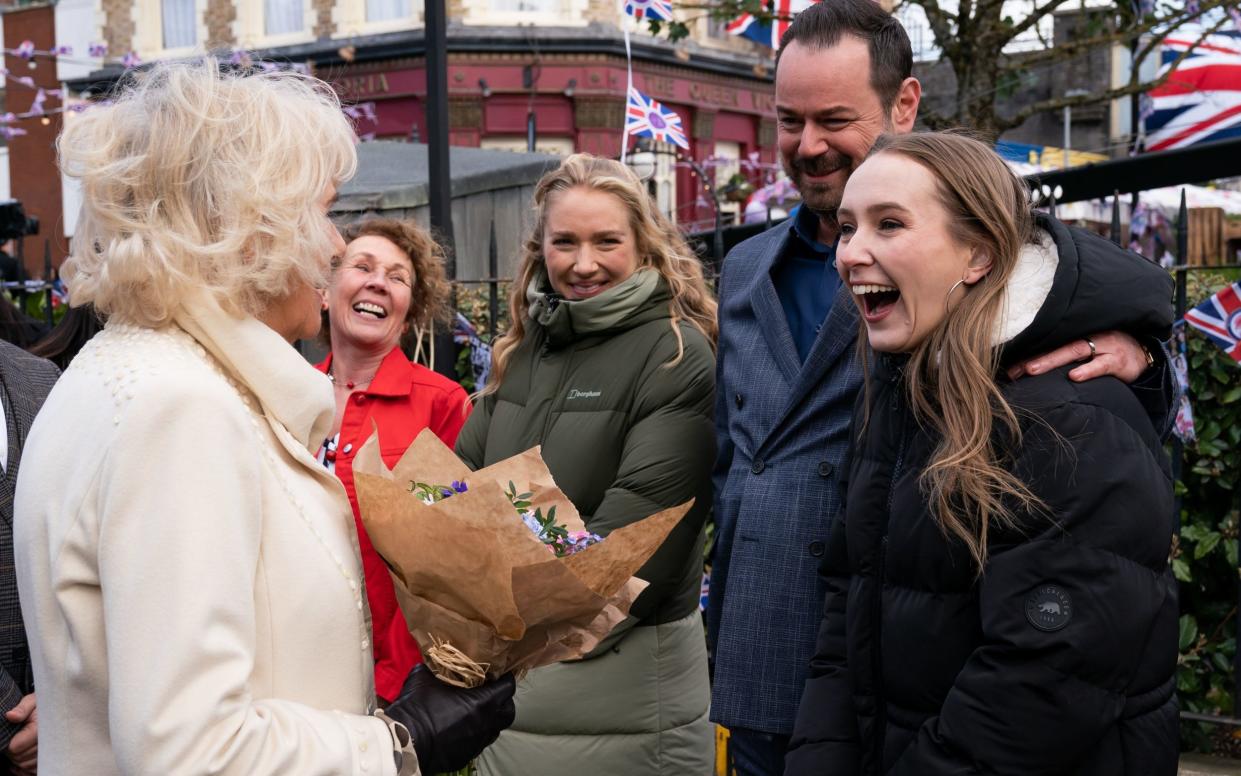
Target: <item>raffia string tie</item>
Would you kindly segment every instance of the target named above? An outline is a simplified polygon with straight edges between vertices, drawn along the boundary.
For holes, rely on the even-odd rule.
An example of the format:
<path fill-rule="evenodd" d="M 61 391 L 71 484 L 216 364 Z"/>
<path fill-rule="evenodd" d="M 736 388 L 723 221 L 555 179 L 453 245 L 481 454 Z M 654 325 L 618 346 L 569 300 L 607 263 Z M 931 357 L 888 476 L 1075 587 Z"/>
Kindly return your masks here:
<path fill-rule="evenodd" d="M 450 685 L 465 688 L 474 688 L 484 683 L 489 664 L 485 663 L 480 664 L 467 656 L 447 641 L 442 641 L 433 635 L 431 635 L 432 646 L 424 652 L 425 661 L 437 678 Z"/>

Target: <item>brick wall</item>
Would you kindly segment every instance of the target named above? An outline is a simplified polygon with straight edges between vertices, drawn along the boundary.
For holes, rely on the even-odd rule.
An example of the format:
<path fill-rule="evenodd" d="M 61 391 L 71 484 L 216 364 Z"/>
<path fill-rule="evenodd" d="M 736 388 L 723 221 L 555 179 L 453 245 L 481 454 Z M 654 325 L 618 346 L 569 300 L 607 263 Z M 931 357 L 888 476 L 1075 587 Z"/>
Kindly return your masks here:
<path fill-rule="evenodd" d="M 206 49 L 210 50 L 218 48 L 230 48 L 236 46 L 236 40 L 233 26 L 237 16 L 236 7 L 233 0 L 208 0 L 204 15 L 204 19 L 207 35 Z M 106 3 L 115 0 L 102 0 Z"/>
<path fill-rule="evenodd" d="M 17 125 L 29 133 L 9 140 L 9 168 L 11 196 L 23 203 L 27 215 L 37 217 L 40 223 L 39 234 L 24 238 L 23 248 L 26 270 L 32 278 L 44 277 L 44 243 L 49 247 L 53 266 L 59 266 L 66 254 L 67 243 L 64 237 L 61 179 L 56 166 L 54 141 L 61 128 L 61 113 L 47 116 L 46 126 L 38 119 L 24 119 Z M 4 48 L 14 49 L 24 40 L 32 40 L 37 50 L 49 50 L 56 45 L 54 30 L 54 8 L 49 4 L 9 12 L 4 15 Z M 27 62 L 12 56 L 5 56 L 5 66 L 16 76 L 30 76 L 38 87 L 50 90 L 60 88 L 54 64 L 48 58 L 35 58 L 36 68 L 30 69 Z M 33 89 L 10 85 L 6 91 L 6 109 L 16 114 L 30 110 L 36 93 Z M 49 96 L 43 106 L 48 110 L 61 107 L 58 99 Z"/>
<path fill-rule="evenodd" d="M 134 0 L 101 0 L 101 4 L 104 15 L 104 35 L 109 51 L 115 56 L 120 56 L 133 49 L 135 26 L 133 15 Z"/>

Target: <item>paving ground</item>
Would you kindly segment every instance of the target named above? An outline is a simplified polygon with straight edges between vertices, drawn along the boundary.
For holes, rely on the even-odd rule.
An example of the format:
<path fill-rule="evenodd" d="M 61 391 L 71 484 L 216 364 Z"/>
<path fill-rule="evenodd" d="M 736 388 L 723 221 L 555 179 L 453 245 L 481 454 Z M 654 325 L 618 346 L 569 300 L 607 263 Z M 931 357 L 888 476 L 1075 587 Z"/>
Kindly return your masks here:
<path fill-rule="evenodd" d="M 1201 755 L 1183 755 L 1180 760 L 1179 776 L 1241 776 L 1241 760 L 1224 760 L 1206 757 Z"/>

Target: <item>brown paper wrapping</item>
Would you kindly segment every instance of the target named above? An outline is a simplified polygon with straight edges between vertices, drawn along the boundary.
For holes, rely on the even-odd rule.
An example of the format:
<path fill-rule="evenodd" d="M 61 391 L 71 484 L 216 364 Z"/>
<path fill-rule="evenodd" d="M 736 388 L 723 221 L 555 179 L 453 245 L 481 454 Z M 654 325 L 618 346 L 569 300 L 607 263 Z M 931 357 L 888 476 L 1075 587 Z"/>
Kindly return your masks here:
<path fill-rule="evenodd" d="M 391 471 L 383 463 L 374 433 L 355 455 L 353 469 L 361 519 L 372 542 L 391 569 L 397 599 L 411 633 L 441 680 L 477 684 L 436 661 L 436 647 L 446 643 L 472 660 L 491 678 L 586 655 L 626 617 L 632 603 L 648 583 L 633 577 L 692 506 L 692 501 L 657 513 L 611 532 L 605 540 L 571 556 L 556 559 L 522 522 L 504 492 L 511 482 L 545 513 L 555 505 L 557 521 L 571 530 L 585 530 L 579 513 L 556 485 L 536 448 L 472 473 L 430 430 L 423 430 Z M 428 506 L 408 490 L 411 481 L 442 485 L 464 480 L 469 490 Z"/>

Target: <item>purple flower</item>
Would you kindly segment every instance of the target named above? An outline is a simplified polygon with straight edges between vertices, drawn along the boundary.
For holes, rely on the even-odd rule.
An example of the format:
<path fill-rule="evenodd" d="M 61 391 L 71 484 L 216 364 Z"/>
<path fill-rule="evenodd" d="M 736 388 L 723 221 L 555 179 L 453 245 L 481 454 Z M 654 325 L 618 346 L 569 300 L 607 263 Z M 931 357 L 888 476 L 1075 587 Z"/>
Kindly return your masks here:
<path fill-rule="evenodd" d="M 136 52 L 130 51 L 124 55 L 121 61 L 123 66 L 127 69 L 135 68 L 141 64 L 141 60 Z"/>
<path fill-rule="evenodd" d="M 568 533 L 567 537 L 563 540 L 562 555 L 571 555 L 581 551 L 594 544 L 602 541 L 602 537 L 587 531 L 574 531 Z"/>
<path fill-rule="evenodd" d="M 29 40 L 24 40 L 19 45 L 12 53 L 16 56 L 22 59 L 28 60 L 32 59 L 35 53 L 35 44 Z"/>
<path fill-rule="evenodd" d="M 91 43 L 88 50 L 91 57 L 103 57 L 107 55 L 108 50 L 108 46 L 106 42 L 98 42 L 96 43 Z"/>
<path fill-rule="evenodd" d="M 464 481 L 454 481 L 450 484 L 453 490 L 458 493 L 462 493 L 467 492 L 468 488 Z"/>
<path fill-rule="evenodd" d="M 532 512 L 528 511 L 521 513 L 520 517 L 528 529 L 537 536 L 541 536 L 543 528 L 535 518 Z"/>

